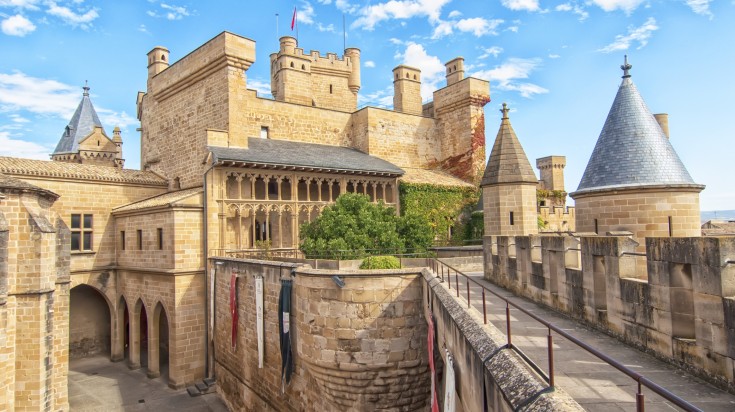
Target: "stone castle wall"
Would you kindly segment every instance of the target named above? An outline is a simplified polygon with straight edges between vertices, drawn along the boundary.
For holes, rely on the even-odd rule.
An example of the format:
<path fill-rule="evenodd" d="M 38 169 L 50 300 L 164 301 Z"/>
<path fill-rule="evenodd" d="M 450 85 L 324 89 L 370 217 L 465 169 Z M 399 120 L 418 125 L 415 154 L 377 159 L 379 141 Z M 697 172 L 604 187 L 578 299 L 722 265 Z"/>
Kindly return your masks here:
<path fill-rule="evenodd" d="M 485 278 L 524 296 L 571 315 L 637 346 L 733 389 L 735 357 L 735 287 L 735 237 L 703 238 L 646 238 L 645 257 L 638 250 L 638 244 L 628 237 L 515 236 L 486 236 L 484 242 Z"/>
<path fill-rule="evenodd" d="M 215 258 L 216 276 L 215 372 L 218 380 L 218 389 L 231 410 L 384 410 L 398 408 L 405 410 L 426 410 L 430 387 L 426 342 L 426 324 L 420 308 L 422 282 L 420 272 L 409 269 L 394 271 L 343 271 L 315 270 L 298 264 Z M 292 345 L 295 367 L 291 382 L 281 394 L 281 360 L 278 330 L 278 300 L 282 279 L 293 279 L 291 319 Z M 255 276 L 264 276 L 264 313 L 265 351 L 264 368 L 258 368 L 254 287 Z M 231 317 L 229 312 L 230 278 L 233 271 L 238 274 L 239 316 L 236 349 L 231 346 Z M 345 282 L 345 288 L 338 288 L 332 279 L 333 274 L 341 276 Z"/>
<path fill-rule="evenodd" d="M 32 189 L 20 191 L 3 188 L 0 198 L 0 327 L 0 404 L 9 410 L 64 411 L 69 409 L 67 386 L 69 299 L 69 233 L 61 218 L 51 209 L 56 196 L 44 194 Z"/>
<path fill-rule="evenodd" d="M 646 237 L 692 237 L 701 235 L 699 196 L 698 191 L 687 191 L 680 189 L 664 189 L 632 190 L 600 193 L 596 195 L 575 196 L 576 222 L 576 231 L 588 233 L 593 232 L 603 235 L 609 232 L 622 231 L 632 232 L 642 248 Z M 669 216 L 672 220 L 669 227 Z"/>
<path fill-rule="evenodd" d="M 536 186 L 532 185 L 502 184 L 504 185 L 488 186 L 484 187 L 482 192 L 484 209 L 484 227 L 485 233 L 499 233 L 505 235 L 518 235 L 537 232 L 538 226 L 536 208 Z M 513 216 L 511 224 L 511 212 Z"/>
<path fill-rule="evenodd" d="M 206 166 L 202 164 L 207 154 L 207 145 L 247 148 L 248 137 L 259 137 L 263 132 L 269 138 L 358 148 L 403 167 L 442 168 L 469 182 L 482 173 L 484 159 L 484 116 L 482 108 L 489 100 L 489 87 L 486 81 L 468 78 L 435 92 L 435 119 L 391 111 L 372 109 L 351 113 L 338 107 L 325 108 L 310 101 L 318 98 L 325 102 L 339 90 L 352 94 L 354 87 L 354 67 L 347 78 L 345 73 L 332 73 L 316 64 L 309 67 L 320 75 L 300 73 L 302 63 L 293 62 L 296 68 L 279 70 L 275 100 L 259 98 L 254 90 L 247 90 L 246 69 L 255 61 L 254 42 L 226 32 L 211 40 L 176 63 L 149 78 L 149 88 L 142 101 L 142 156 L 144 166 L 173 180 L 178 177 L 182 188 L 200 186 Z M 284 82 L 295 91 L 300 82 L 306 82 L 299 98 L 281 100 L 278 94 L 278 82 Z M 323 96 L 311 90 L 318 79 L 318 90 L 328 90 L 327 84 L 333 84 L 333 95 Z M 286 72 L 300 76 L 287 80 Z M 280 65 L 281 60 L 272 60 L 271 64 Z M 325 61 L 333 58 L 330 53 Z"/>

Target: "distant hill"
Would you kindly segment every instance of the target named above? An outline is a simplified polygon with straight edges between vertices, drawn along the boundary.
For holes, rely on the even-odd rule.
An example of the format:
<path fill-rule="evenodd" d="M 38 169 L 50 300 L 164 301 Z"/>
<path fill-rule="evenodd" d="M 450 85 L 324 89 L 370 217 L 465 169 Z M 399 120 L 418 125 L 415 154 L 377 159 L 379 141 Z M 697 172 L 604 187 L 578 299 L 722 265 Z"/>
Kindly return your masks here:
<path fill-rule="evenodd" d="M 701 211 L 701 222 L 703 223 L 710 220 L 714 219 L 719 220 L 735 220 L 735 210 L 719 210 L 717 211 Z"/>

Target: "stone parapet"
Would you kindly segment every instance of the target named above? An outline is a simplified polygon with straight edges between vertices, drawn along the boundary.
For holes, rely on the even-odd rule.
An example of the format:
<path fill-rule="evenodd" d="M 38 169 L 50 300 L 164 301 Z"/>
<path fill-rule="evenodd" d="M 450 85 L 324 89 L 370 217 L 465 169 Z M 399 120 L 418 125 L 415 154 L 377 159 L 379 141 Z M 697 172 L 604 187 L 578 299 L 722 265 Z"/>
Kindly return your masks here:
<path fill-rule="evenodd" d="M 485 278 L 518 294 L 568 314 L 607 332 L 628 343 L 654 353 L 730 390 L 735 389 L 733 371 L 735 356 L 735 326 L 731 320 L 735 315 L 735 237 L 646 238 L 644 249 L 630 236 L 543 236 L 486 236 L 484 242 Z"/>

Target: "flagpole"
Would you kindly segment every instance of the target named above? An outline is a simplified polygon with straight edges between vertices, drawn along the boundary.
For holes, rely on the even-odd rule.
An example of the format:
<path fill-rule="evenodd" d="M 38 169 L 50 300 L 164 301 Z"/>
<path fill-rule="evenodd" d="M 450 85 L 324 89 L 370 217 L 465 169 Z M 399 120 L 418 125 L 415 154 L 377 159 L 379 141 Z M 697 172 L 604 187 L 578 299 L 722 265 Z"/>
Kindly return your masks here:
<path fill-rule="evenodd" d="M 345 15 L 343 12 L 343 50 L 346 50 L 346 30 L 345 19 Z"/>
<path fill-rule="evenodd" d="M 276 29 L 277 39 L 279 39 L 279 14 L 277 13 L 275 14 L 276 20 Z"/>

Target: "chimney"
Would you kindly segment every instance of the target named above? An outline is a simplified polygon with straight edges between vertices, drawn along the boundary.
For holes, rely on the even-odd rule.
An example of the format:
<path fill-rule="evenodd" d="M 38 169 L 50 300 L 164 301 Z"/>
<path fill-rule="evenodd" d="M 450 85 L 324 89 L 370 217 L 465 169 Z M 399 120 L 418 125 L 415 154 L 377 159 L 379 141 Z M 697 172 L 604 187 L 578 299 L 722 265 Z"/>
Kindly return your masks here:
<path fill-rule="evenodd" d="M 661 113 L 657 114 L 654 114 L 654 116 L 659 125 L 663 131 L 667 138 L 670 138 L 669 128 L 668 115 L 667 113 Z"/>

